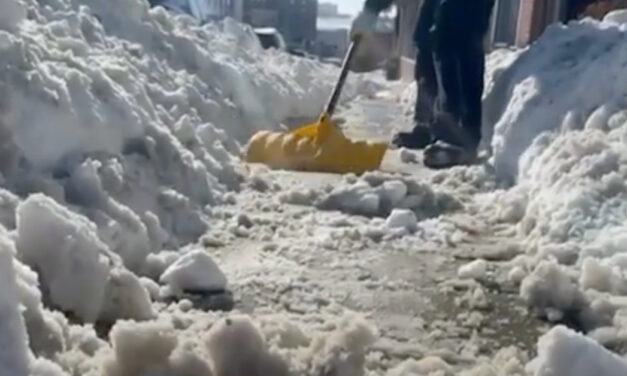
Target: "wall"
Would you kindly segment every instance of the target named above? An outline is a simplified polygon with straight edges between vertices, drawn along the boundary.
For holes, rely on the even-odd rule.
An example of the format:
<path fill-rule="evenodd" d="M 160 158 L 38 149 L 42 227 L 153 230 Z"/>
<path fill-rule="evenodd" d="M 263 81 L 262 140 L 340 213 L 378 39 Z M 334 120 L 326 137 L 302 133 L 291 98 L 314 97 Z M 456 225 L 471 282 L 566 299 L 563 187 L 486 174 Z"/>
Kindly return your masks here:
<path fill-rule="evenodd" d="M 567 9 L 568 2 L 564 0 L 521 0 L 518 26 L 516 42 L 517 46 L 525 46 L 531 43 L 539 37 L 548 25 L 555 22 L 563 21 L 567 21 L 566 15 L 573 13 L 570 17 L 574 17 L 574 13 Z M 587 7 L 583 13 L 578 16 L 578 18 L 587 17 L 592 17 L 598 19 L 602 19 L 608 12 L 616 9 L 627 8 L 627 0 L 609 0 L 607 1 L 599 1 Z"/>
<path fill-rule="evenodd" d="M 317 0 L 282 0 L 279 2 L 280 10 L 280 29 L 288 44 L 301 45 L 305 48 L 304 44 L 309 41 L 313 42 L 316 38 L 316 23 L 318 12 L 318 7 Z"/>
<path fill-rule="evenodd" d="M 277 0 L 244 0 L 243 7 L 244 8 L 243 15 L 243 21 L 255 27 L 273 27 L 278 28 L 280 19 L 278 9 L 279 4 Z"/>
<path fill-rule="evenodd" d="M 320 56 L 326 58 L 332 57 L 341 58 L 344 56 L 348 47 L 348 30 L 318 30 L 316 41 L 316 53 Z"/>

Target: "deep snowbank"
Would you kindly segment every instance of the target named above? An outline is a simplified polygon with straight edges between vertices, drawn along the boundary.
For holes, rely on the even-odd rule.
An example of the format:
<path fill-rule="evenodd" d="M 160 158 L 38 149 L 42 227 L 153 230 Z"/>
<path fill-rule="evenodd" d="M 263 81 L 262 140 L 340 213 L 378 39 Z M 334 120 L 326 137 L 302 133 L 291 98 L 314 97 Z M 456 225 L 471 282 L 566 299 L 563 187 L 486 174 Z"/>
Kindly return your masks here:
<path fill-rule="evenodd" d="M 0 295 L 0 375 L 136 375 L 141 372 L 175 375 L 233 375 L 233 370 L 222 368 L 203 351 L 192 351 L 179 341 L 181 327 L 159 326 L 164 315 L 166 321 L 177 315 L 152 302 L 185 289 L 223 289 L 228 281 L 211 258 L 202 251 L 179 248 L 194 242 L 208 230 L 214 207 L 225 201 L 225 193 L 239 189 L 242 177 L 238 169 L 239 144 L 258 129 L 278 129 L 284 121 L 318 116 L 337 76 L 337 68 L 272 51 L 263 50 L 252 30 L 231 20 L 199 27 L 191 18 L 171 15 L 160 8 L 150 9 L 144 0 L 0 0 L 0 184 L 0 260 L 2 265 Z M 133 321 L 113 327 L 111 345 L 99 339 L 91 326 L 78 326 L 72 323 L 111 325 L 122 319 L 143 321 L 158 317 L 142 326 Z M 372 81 L 350 77 L 345 93 L 346 99 L 377 86 Z M 198 330 L 207 331 L 219 318 L 211 316 L 186 337 L 197 337 Z M 252 337 L 247 328 L 236 342 L 234 346 Z M 233 360 L 225 359 L 225 367 L 232 367 Z M 310 356 L 326 351 L 313 349 Z"/>
<path fill-rule="evenodd" d="M 625 82 L 627 62 L 626 26 L 613 22 L 584 21 L 566 26 L 552 26 L 542 38 L 498 74 L 490 84 L 486 99 L 487 117 L 498 118 L 493 141 L 496 172 L 502 179 L 514 178 L 518 185 L 501 195 L 498 214 L 503 221 L 516 223 L 528 254 L 525 258 L 517 260 L 512 265 L 525 268 L 530 276 L 523 283 L 523 297 L 558 320 L 568 311 L 584 309 L 599 297 L 594 295 L 582 300 L 583 291 L 591 289 L 615 295 L 623 295 L 626 290 L 624 250 L 627 216 L 627 153 L 625 146 L 627 127 Z M 563 267 L 549 266 L 542 260 L 552 260 Z M 541 288 L 552 281 L 553 288 Z M 555 288 L 556 280 L 564 288 Z"/>
<path fill-rule="evenodd" d="M 485 121 L 496 128 L 492 144 L 494 151 L 494 163 L 500 178 L 517 179 L 525 169 L 525 151 L 530 147 L 537 136 L 544 132 L 605 127 L 610 116 L 625 106 L 625 63 L 627 47 L 623 41 L 627 32 L 624 26 L 615 23 L 588 20 L 564 25 L 552 25 L 535 44 L 523 52 L 505 69 L 500 69 L 492 82 L 488 82 L 485 102 Z"/>
<path fill-rule="evenodd" d="M 130 257 L 131 249 L 140 248 L 143 252 L 176 247 L 197 239 L 207 228 L 207 205 L 217 204 L 226 190 L 238 188 L 239 179 L 232 154 L 238 152 L 237 142 L 245 141 L 255 130 L 276 128 L 290 118 L 310 118 L 319 114 L 338 71 L 320 63 L 262 49 L 251 29 L 230 21 L 199 27 L 188 17 L 173 17 L 161 8 L 150 9 L 145 1 L 52 1 L 43 6 L 34 1 L 7 0 L 2 3 L 2 28 L 10 32 L 0 31 L 0 84 L 3 94 L 0 107 L 2 173 L 11 189 L 20 194 L 42 192 L 65 204 L 72 204 L 97 224 L 101 235 L 113 250 Z M 348 97 L 372 84 L 352 77 L 347 88 Z M 131 260 L 129 267 L 135 270 L 140 260 Z"/>
<path fill-rule="evenodd" d="M 494 219 L 515 225 L 525 253 L 510 262 L 510 281 L 520 284 L 520 295 L 544 317 L 553 322 L 566 322 L 586 331 L 599 327 L 613 327 L 612 332 L 620 333 L 624 327 L 625 304 L 622 298 L 627 292 L 626 234 L 627 230 L 627 104 L 625 100 L 627 69 L 627 27 L 622 23 L 623 13 L 612 13 L 602 22 L 589 20 L 551 27 L 537 42 L 489 76 L 485 100 L 486 122 L 496 124 L 492 141 L 494 166 L 499 179 L 517 183 L 511 189 L 490 194 Z M 540 342 L 540 355 L 534 375 L 625 374 L 624 361 L 613 356 L 590 340 L 561 329 L 555 329 Z"/>

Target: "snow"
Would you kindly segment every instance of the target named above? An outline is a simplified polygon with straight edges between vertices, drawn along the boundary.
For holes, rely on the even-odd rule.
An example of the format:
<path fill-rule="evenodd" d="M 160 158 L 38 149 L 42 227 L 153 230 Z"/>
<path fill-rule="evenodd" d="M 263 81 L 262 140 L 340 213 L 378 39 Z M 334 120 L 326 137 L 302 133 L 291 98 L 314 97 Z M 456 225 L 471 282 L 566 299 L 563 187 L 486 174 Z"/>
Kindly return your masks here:
<path fill-rule="evenodd" d="M 167 367 L 168 359 L 177 345 L 177 339 L 171 326 L 163 322 L 153 322 L 138 324 L 123 321 L 117 323 L 111 332 L 111 341 L 113 349 L 113 356 L 105 364 L 104 375 L 135 375 L 150 371 L 163 370 Z"/>
<path fill-rule="evenodd" d="M 188 16 L 173 16 L 142 1 L 58 0 L 0 0 L 0 87 L 5 94 L 0 100 L 0 375 L 187 375 L 191 376 L 318 375 L 522 375 L 527 356 L 518 349 L 500 349 L 492 359 L 449 361 L 456 358 L 405 351 L 399 342 L 382 351 L 380 343 L 409 335 L 407 347 L 426 347 L 430 337 L 414 326 L 378 310 L 364 316 L 345 312 L 344 305 L 359 307 L 369 290 L 391 297 L 383 306 L 393 306 L 398 297 L 407 305 L 434 306 L 429 302 L 409 302 L 397 280 L 378 277 L 391 256 L 405 257 L 419 238 L 433 240 L 433 252 L 419 255 L 449 267 L 446 251 L 468 239 L 511 236 L 523 254 L 502 265 L 480 259 L 447 272 L 451 278 L 482 279 L 493 276 L 520 286 L 520 298 L 549 321 L 575 321 L 594 338 L 612 345 L 621 341 L 626 329 L 624 296 L 627 292 L 627 263 L 624 250 L 627 218 L 627 133 L 625 13 L 610 13 L 604 22 L 586 21 L 551 27 L 533 47 L 518 51 L 496 51 L 488 57 L 483 145 L 493 147 L 492 165 L 453 169 L 427 177 L 378 172 L 336 178 L 285 173 L 281 182 L 238 162 L 241 146 L 256 130 L 277 130 L 318 116 L 338 73 L 335 67 L 261 48 L 251 29 L 230 20 L 200 26 Z M 625 374 L 625 362 L 582 335 L 558 327 L 543 337 L 529 372 L 536 375 Z M 190 300 L 165 302 L 185 291 L 218 292 L 229 287 L 241 294 L 242 313 L 200 312 Z M 469 280 L 463 300 L 471 311 L 464 322 L 477 326 L 488 317 L 473 310 L 491 310 L 493 293 Z M 351 74 L 343 100 L 376 91 L 378 82 Z M 482 346 L 469 331 L 469 339 L 453 348 L 478 355 Z M 395 321 L 394 331 L 381 334 L 370 322 Z M 414 86 L 409 86 L 399 106 L 413 107 Z M 413 163 L 419 159 L 415 153 L 401 149 L 400 160 Z M 432 328 L 453 334 L 459 328 L 449 322 Z M 95 331 L 110 327 L 111 331 L 100 339 Z M 348 287 L 330 286 L 342 277 Z"/>
<path fill-rule="evenodd" d="M 49 292 L 51 300 L 62 309 L 73 312 L 86 321 L 93 321 L 97 319 L 103 304 L 105 291 L 109 273 L 115 261 L 104 243 L 99 240 L 96 234 L 96 227 L 86 219 L 71 212 L 44 195 L 36 194 L 19 205 L 17 211 L 17 240 L 16 245 L 21 259 L 40 273 L 41 282 Z"/>
<path fill-rule="evenodd" d="M 584 305 L 583 294 L 569 276 L 566 268 L 551 261 L 541 261 L 532 273 L 523 280 L 520 289 L 521 295 L 528 303 L 531 306 L 538 309 L 547 316 L 553 315 L 558 320 L 562 318 L 567 311 L 576 310 Z"/>
<path fill-rule="evenodd" d="M 392 174 L 376 173 L 369 173 L 355 181 L 347 178 L 343 184 L 339 184 L 329 192 L 314 194 L 316 198 L 314 203 L 317 208 L 325 210 L 338 210 L 345 213 L 357 215 L 387 217 L 395 209 L 407 209 L 414 212 L 418 220 L 434 217 L 447 212 L 454 211 L 461 208 L 461 202 L 450 192 L 445 190 L 435 191 L 431 185 L 426 182 L 404 177 L 400 178 Z"/>
<path fill-rule="evenodd" d="M 160 277 L 160 282 L 168 285 L 174 291 L 182 292 L 185 291 L 224 291 L 227 285 L 227 281 L 226 277 L 212 258 L 205 250 L 197 249 L 190 252 L 184 255 L 166 269 Z"/>
<path fill-rule="evenodd" d="M 401 202 L 407 195 L 408 189 L 405 183 L 399 180 L 392 180 L 388 181 L 385 181 L 382 186 L 382 195 L 385 200 L 389 202 L 390 205 L 394 207 L 401 203 Z"/>
<path fill-rule="evenodd" d="M 29 354 L 28 339 L 23 318 L 20 311 L 20 301 L 18 295 L 18 290 L 16 276 L 14 269 L 14 256 L 11 251 L 10 244 L 4 237 L 0 241 L 0 344 L 0 368 L 2 374 L 20 376 L 25 376 L 29 374 Z"/>
<path fill-rule="evenodd" d="M 269 375 L 288 376 L 288 368 L 279 357 L 268 352 L 267 346 L 263 335 L 247 316 L 235 316 L 220 321 L 207 333 L 206 345 L 211 357 L 216 375 L 224 375 L 243 376 L 247 375 L 256 376 Z"/>
<path fill-rule="evenodd" d="M 393 229 L 396 228 L 401 228 L 405 229 L 409 231 L 415 231 L 417 227 L 417 220 L 416 216 L 412 211 L 405 209 L 394 209 L 391 213 L 386 220 L 386 226 Z"/>
<path fill-rule="evenodd" d="M 405 148 L 401 148 L 399 152 L 399 154 L 400 158 L 403 163 L 418 163 L 418 159 L 416 153 L 413 152 Z"/>
<path fill-rule="evenodd" d="M 511 55 L 503 54 L 490 61 L 484 101 L 486 114 L 484 126 L 495 125 L 494 136 L 491 142 L 494 154 L 492 160 L 498 179 L 507 184 L 507 188 L 487 195 L 494 203 L 487 211 L 503 222 L 511 225 L 525 255 L 524 263 L 511 263 L 508 278 L 514 284 L 520 283 L 520 293 L 525 301 L 549 321 L 576 320 L 586 331 L 608 322 L 620 332 L 625 326 L 620 320 L 612 322 L 623 306 L 618 297 L 625 295 L 625 224 L 627 220 L 626 172 L 627 158 L 624 147 L 627 133 L 627 125 L 624 78 L 626 53 L 624 11 L 609 13 L 603 22 L 591 20 L 551 26 L 534 45 Z M 568 349 L 568 341 L 560 339 L 555 346 Z M 568 370 L 553 374 L 570 374 Z"/>
<path fill-rule="evenodd" d="M 453 375 L 453 369 L 444 361 L 440 358 L 436 357 L 427 357 L 418 361 L 411 359 L 407 360 L 388 372 L 386 376 L 434 375 L 450 376 Z"/>
<path fill-rule="evenodd" d="M 524 269 L 521 267 L 516 266 L 511 269 L 508 274 L 508 280 L 513 283 L 517 285 L 521 283 L 524 279 L 526 277 L 526 273 Z"/>
<path fill-rule="evenodd" d="M 626 24 L 627 22 L 627 11 L 625 10 L 616 10 L 609 13 L 604 17 L 603 21 L 606 22 L 611 22 L 619 24 Z"/>
<path fill-rule="evenodd" d="M 56 307 L 73 314 L 87 322 L 93 322 L 99 318 L 107 319 L 126 318 L 146 319 L 151 316 L 150 302 L 147 292 L 141 285 L 137 277 L 125 270 L 120 259 L 98 238 L 96 226 L 85 218 L 72 212 L 42 194 L 34 194 L 18 205 L 17 212 L 17 236 L 16 245 L 19 257 L 28 265 L 38 272 L 43 289 Z"/>
<path fill-rule="evenodd" d="M 0 5 L 0 30 L 14 31 L 17 27 L 26 17 L 26 6 L 22 1 L 18 0 L 4 0 Z"/>
<path fill-rule="evenodd" d="M 608 23 L 599 24 L 589 20 L 585 22 L 551 26 L 533 47 L 522 52 L 518 58 L 494 78 L 486 94 L 486 118 L 496 122 L 492 145 L 494 152 L 494 163 L 498 174 L 503 178 L 520 179 L 519 173 L 524 175 L 524 154 L 542 132 L 555 132 L 563 128 L 582 129 L 587 118 L 596 111 L 602 110 L 609 116 L 620 108 L 623 93 L 624 68 L 621 62 L 624 58 L 625 45 L 621 42 L 627 31 L 617 25 Z M 597 116 L 599 121 L 593 123 L 602 123 L 603 116 Z"/>
<path fill-rule="evenodd" d="M 613 376 L 624 375 L 627 371 L 627 361 L 612 353 L 590 339 L 582 335 L 560 326 L 553 329 L 539 340 L 538 349 L 538 356 L 532 363 L 531 369 L 534 376 L 548 376 L 559 375 L 580 376 L 595 375 Z"/>
<path fill-rule="evenodd" d="M 487 272 L 488 264 L 485 260 L 479 259 L 472 262 L 462 266 L 458 269 L 458 273 L 457 273 L 460 278 L 469 279 L 479 279 L 485 277 Z"/>

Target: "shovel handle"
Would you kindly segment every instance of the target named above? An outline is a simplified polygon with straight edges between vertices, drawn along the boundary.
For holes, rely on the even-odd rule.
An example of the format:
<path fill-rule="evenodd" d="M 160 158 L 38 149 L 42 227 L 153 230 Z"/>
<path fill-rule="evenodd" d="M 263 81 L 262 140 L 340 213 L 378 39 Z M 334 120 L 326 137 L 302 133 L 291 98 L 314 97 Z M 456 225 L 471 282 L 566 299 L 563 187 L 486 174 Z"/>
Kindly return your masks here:
<path fill-rule="evenodd" d="M 352 61 L 357 51 L 358 46 L 361 38 L 355 36 L 352 40 L 349 46 L 342 65 L 340 75 L 337 82 L 332 94 L 326 107 L 325 114 L 326 116 L 331 117 L 334 113 L 341 95 Z"/>

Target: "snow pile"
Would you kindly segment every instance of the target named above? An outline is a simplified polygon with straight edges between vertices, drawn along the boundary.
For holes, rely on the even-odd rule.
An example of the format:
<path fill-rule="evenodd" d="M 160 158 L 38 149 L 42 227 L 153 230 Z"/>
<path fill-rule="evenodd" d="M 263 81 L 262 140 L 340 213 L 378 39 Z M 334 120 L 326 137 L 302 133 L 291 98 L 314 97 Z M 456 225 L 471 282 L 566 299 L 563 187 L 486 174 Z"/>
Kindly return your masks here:
<path fill-rule="evenodd" d="M 14 264 L 14 256 L 10 247 L 12 245 L 3 237 L 0 241 L 0 343 L 2 343 L 0 351 L 0 368 L 3 374 L 9 374 L 19 376 L 28 374 L 29 364 L 29 356 L 28 339 L 23 317 L 20 311 L 20 301 L 18 297 L 18 289 Z"/>
<path fill-rule="evenodd" d="M 16 244 L 19 257 L 27 264 L 38 272 L 43 291 L 54 306 L 66 312 L 70 312 L 83 321 L 93 322 L 99 318 L 113 320 L 121 318 L 147 319 L 153 315 L 148 294 L 137 277 L 124 268 L 120 258 L 98 239 L 96 226 L 85 218 L 71 212 L 44 195 L 38 194 L 30 197 L 17 207 L 17 237 Z"/>
<path fill-rule="evenodd" d="M 223 375 L 244 376 L 248 375 L 255 376 L 270 375 L 285 376 L 289 374 L 286 364 L 277 356 L 268 352 L 267 345 L 262 334 L 248 317 L 232 317 L 221 321 L 212 327 L 211 331 L 207 335 L 206 344 L 217 375 Z"/>
<path fill-rule="evenodd" d="M 41 5 L 33 0 L 5 0 L 0 6 L 0 84 L 4 95 L 0 104 L 1 172 L 11 190 L 20 195 L 41 192 L 85 215 L 98 226 L 98 235 L 124 262 L 129 269 L 137 272 L 148 253 L 167 248 L 173 249 L 198 239 L 208 228 L 209 213 L 207 207 L 220 203 L 227 190 L 238 189 L 241 180 L 235 156 L 239 151 L 238 145 L 258 129 L 278 129 L 283 122 L 317 116 L 324 104 L 338 71 L 318 62 L 262 49 L 252 30 L 231 20 L 200 27 L 189 17 L 171 15 L 161 8 L 150 9 L 147 2 L 140 0 L 105 2 L 93 0 L 60 0 Z M 376 84 L 352 76 L 347 86 L 346 99 L 375 88 Z"/>
<path fill-rule="evenodd" d="M 16 258 L 17 250 L 9 232 L 0 225 L 0 277 L 1 281 L 0 296 L 0 341 L 2 345 L 0 352 L 0 374 L 20 376 L 68 376 L 58 364 L 51 361 L 60 353 L 72 354 L 80 345 L 86 353 L 94 354 L 105 343 L 97 338 L 93 330 L 77 326 L 70 327 L 66 318 L 62 315 L 44 308 L 37 274 L 27 266 L 23 264 Z M 58 357 L 56 361 L 63 362 Z"/>
<path fill-rule="evenodd" d="M 625 246 L 627 226 L 627 151 L 624 146 L 627 139 L 626 85 L 627 69 L 627 26 L 612 20 L 621 14 L 610 14 L 604 22 L 588 20 L 553 26 L 531 47 L 518 54 L 514 60 L 506 60 L 490 77 L 485 98 L 486 120 L 496 125 L 493 141 L 495 170 L 500 179 L 518 183 L 512 189 L 494 194 L 498 220 L 515 225 L 526 255 L 511 263 L 510 280 L 521 283 L 521 295 L 545 316 L 553 321 L 570 320 L 574 314 L 584 327 L 591 323 L 611 322 L 616 310 L 602 294 L 623 295 L 627 293 Z"/>
<path fill-rule="evenodd" d="M 346 179 L 344 184 L 338 185 L 329 192 L 317 195 L 315 204 L 317 208 L 324 210 L 336 210 L 350 214 L 367 216 L 388 217 L 394 209 L 405 209 L 412 212 L 417 220 L 422 220 L 440 215 L 446 212 L 462 209 L 462 205 L 459 199 L 451 193 L 434 189 L 434 186 L 426 182 L 420 182 L 410 178 L 377 173 L 369 173 L 356 180 L 350 177 Z"/>
<path fill-rule="evenodd" d="M 35 0 L 0 0 L 0 181 L 6 189 L 0 189 L 0 333 L 0 375 L 124 375 L 157 374 L 201 376 L 234 374 L 244 343 L 263 344 L 250 350 L 251 363 L 259 374 L 288 374 L 283 361 L 273 354 L 250 320 L 234 320 L 236 328 L 221 327 L 212 313 L 191 333 L 182 333 L 192 320 L 177 320 L 182 313 L 150 300 L 162 298 L 162 291 L 225 290 L 227 279 L 213 260 L 203 250 L 177 251 L 207 232 L 215 207 L 230 200 L 229 192 L 240 189 L 243 178 L 238 161 L 239 145 L 258 129 L 278 129 L 289 123 L 318 116 L 336 79 L 338 70 L 314 61 L 262 49 L 252 30 L 231 20 L 200 26 L 187 16 L 174 16 L 160 8 L 150 9 L 145 0 L 56 0 L 43 3 Z M 308 349 L 313 337 L 298 347 L 307 359 L 305 369 L 347 367 L 363 371 L 365 347 L 370 343 L 359 334 L 360 325 L 320 335 L 320 348 Z M 377 89 L 377 84 L 351 75 L 343 99 Z M 212 344 L 202 345 L 188 339 L 210 331 L 227 353 Z M 91 324 L 104 331 L 112 327 L 109 343 L 98 339 Z M 190 304 L 181 304 L 180 310 L 190 311 Z M 399 186 L 389 188 L 399 196 Z"/>
<path fill-rule="evenodd" d="M 278 376 L 335 374 L 340 375 L 364 375 L 365 352 L 375 339 L 375 332 L 366 322 L 350 314 L 337 322 L 325 322 L 326 329 L 321 331 L 308 326 L 303 328 L 296 326 L 280 315 L 259 316 L 255 321 L 248 316 L 239 314 L 221 317 L 201 312 L 183 313 L 175 310 L 170 315 L 151 322 L 138 323 L 127 321 L 119 321 L 111 331 L 111 347 L 100 349 L 96 356 L 97 367 L 101 367 L 105 376 L 118 376 L 147 374 L 154 375 L 225 376 L 255 376 L 274 375 Z"/>
<path fill-rule="evenodd" d="M 607 14 L 604 18 L 604 22 L 611 22 L 619 24 L 626 24 L 627 22 L 627 10 L 617 10 Z"/>
<path fill-rule="evenodd" d="M 103 366 L 103 375 L 108 376 L 128 376 L 144 374 L 205 376 L 210 376 L 214 375 L 211 369 L 210 363 L 197 352 L 192 344 L 181 343 L 177 337 L 177 333 L 172 325 L 163 321 L 156 321 L 138 324 L 131 322 L 118 322 L 111 332 L 112 353 L 105 359 Z"/>
<path fill-rule="evenodd" d="M 532 47 L 524 51 L 513 61 L 506 61 L 505 67 L 491 77 L 485 97 L 485 118 L 487 123 L 494 126 L 495 132 L 492 144 L 494 151 L 494 161 L 497 172 L 502 178 L 516 179 L 525 169 L 525 153 L 541 133 L 547 132 L 588 128 L 604 129 L 610 116 L 625 105 L 623 98 L 625 94 L 625 53 L 627 46 L 623 42 L 627 31 L 624 26 L 609 22 L 600 23 L 590 20 L 575 22 L 568 25 L 552 25 Z M 536 144 L 535 149 L 542 147 Z"/>
<path fill-rule="evenodd" d="M 26 8 L 22 2 L 18 0 L 6 0 L 2 5 L 2 9 L 3 11 L 0 15 L 0 30 L 14 31 L 22 20 L 26 19 Z"/>
<path fill-rule="evenodd" d="M 580 376 L 598 375 L 609 376 L 621 376 L 627 374 L 627 361 L 610 352 L 592 340 L 563 327 L 556 327 L 540 339 L 538 346 L 538 357 L 530 363 L 530 370 L 534 376 L 550 376 L 557 375 Z"/>

